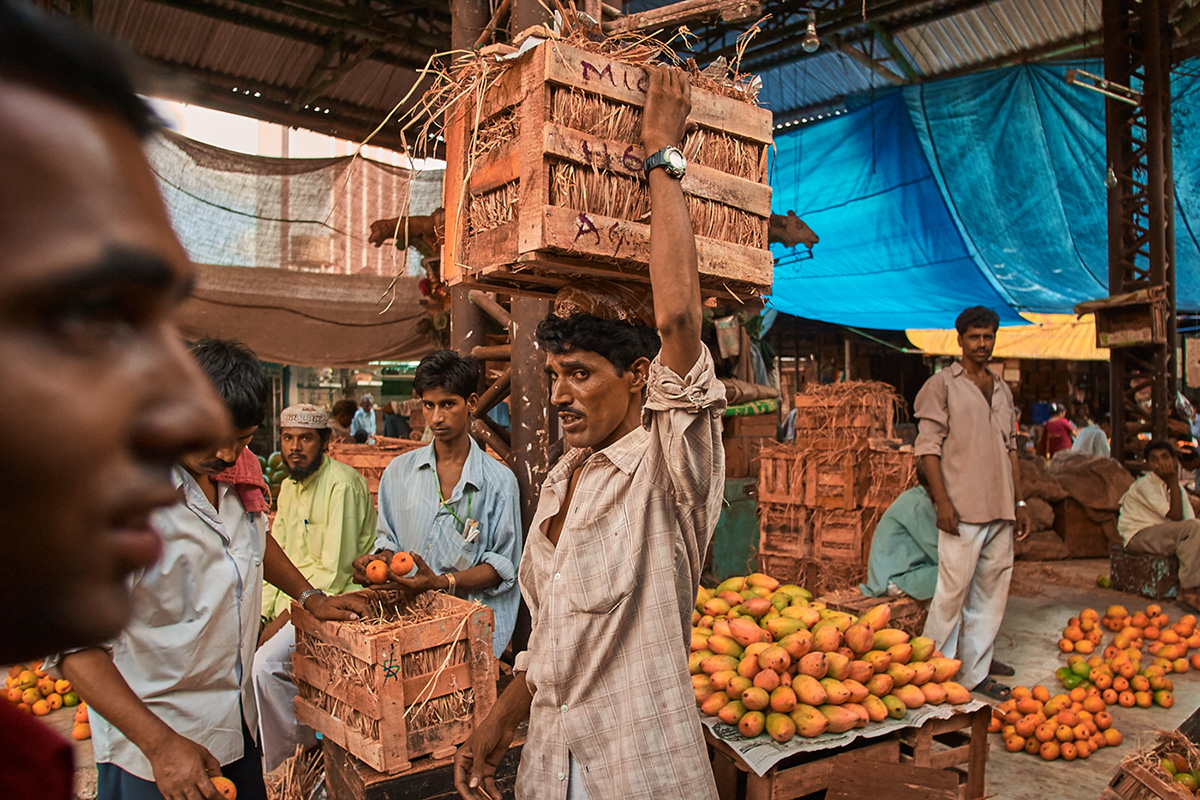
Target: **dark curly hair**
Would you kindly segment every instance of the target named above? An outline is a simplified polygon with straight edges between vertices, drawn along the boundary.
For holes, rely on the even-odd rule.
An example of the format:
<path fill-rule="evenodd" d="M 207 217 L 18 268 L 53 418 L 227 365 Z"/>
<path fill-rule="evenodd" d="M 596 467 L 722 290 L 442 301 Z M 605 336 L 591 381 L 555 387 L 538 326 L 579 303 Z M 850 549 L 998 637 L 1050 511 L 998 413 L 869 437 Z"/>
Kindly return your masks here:
<path fill-rule="evenodd" d="M 640 358 L 652 359 L 660 350 L 661 342 L 656 332 L 647 326 L 605 319 L 586 314 L 577 314 L 564 318 L 551 313 L 539 325 L 536 334 L 539 345 L 549 352 L 557 355 L 579 350 L 594 352 L 608 360 L 613 366 L 618 376 L 622 375 Z"/>
<path fill-rule="evenodd" d="M 239 430 L 251 428 L 262 424 L 270 388 L 266 373 L 253 351 L 236 340 L 207 338 L 195 342 L 190 349 L 193 356 L 223 399 L 231 413 L 235 428 Z"/>
<path fill-rule="evenodd" d="M 993 309 L 981 306 L 966 308 L 956 319 L 955 328 L 960 335 L 965 334 L 968 329 L 973 327 L 980 328 L 989 328 L 994 332 L 999 328 L 999 316 Z"/>
<path fill-rule="evenodd" d="M 480 374 L 477 360 L 471 356 L 461 356 L 456 352 L 448 350 L 439 350 L 427 356 L 420 361 L 414 374 L 413 391 L 415 396 L 420 397 L 429 389 L 442 388 L 465 399 L 478 392 Z"/>
<path fill-rule="evenodd" d="M 1178 453 L 1175 447 L 1170 441 L 1163 439 L 1156 439 L 1149 442 L 1144 449 L 1143 458 L 1148 461 L 1151 453 L 1159 450 L 1168 452 L 1173 458 L 1178 459 Z"/>

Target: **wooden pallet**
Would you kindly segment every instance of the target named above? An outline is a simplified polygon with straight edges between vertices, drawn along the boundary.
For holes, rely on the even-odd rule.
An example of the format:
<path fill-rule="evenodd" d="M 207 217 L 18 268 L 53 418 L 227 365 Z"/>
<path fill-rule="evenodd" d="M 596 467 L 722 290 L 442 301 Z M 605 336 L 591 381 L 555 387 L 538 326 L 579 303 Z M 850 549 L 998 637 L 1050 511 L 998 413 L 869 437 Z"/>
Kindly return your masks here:
<path fill-rule="evenodd" d="M 555 100 L 569 93 L 576 101 L 640 109 L 645 102 L 646 70 L 565 43 L 548 41 L 525 53 L 485 90 L 481 99 L 469 98 L 447 115 L 446 238 L 443 253 L 443 280 L 450 284 L 469 283 L 547 293 L 580 279 L 605 279 L 648 283 L 649 223 L 606 216 L 589 207 L 569 208 L 558 194 L 555 175 L 588 173 L 608 186 L 606 197 L 635 190 L 644 182 L 641 145 L 569 128 L 553 112 Z M 698 125 L 698 136 L 728 136 L 753 155 L 746 174 L 729 174 L 694 158 L 681 185 L 691 205 L 712 204 L 753 232 L 753 246 L 709 237 L 720 232 L 698 228 L 697 243 L 701 284 L 708 294 L 723 293 L 744 297 L 770 289 L 774 260 L 766 245 L 771 191 L 768 184 L 767 150 L 772 140 L 772 116 L 766 109 L 694 87 L 689 119 Z M 502 126 L 511 138 L 472 159 L 480 140 L 491 141 Z M 503 212 L 482 224 L 473 209 L 486 203 Z"/>
<path fill-rule="evenodd" d="M 877 605 L 889 605 L 889 620 L 888 627 L 903 630 L 913 636 L 920 635 L 927 617 L 927 604 L 909 597 L 889 598 L 877 598 L 865 596 L 857 586 L 819 596 L 817 600 L 824 603 L 830 609 L 860 616 Z"/>
<path fill-rule="evenodd" d="M 441 593 L 431 595 L 436 609 L 453 612 L 446 616 L 402 626 L 384 626 L 378 632 L 348 623 L 320 621 L 293 602 L 291 613 L 298 643 L 293 658 L 293 673 L 299 692 L 295 700 L 297 718 L 379 772 L 394 773 L 410 769 L 412 759 L 422 755 L 449 756 L 488 714 L 496 699 L 497 664 L 493 647 L 494 616 L 490 608 Z M 469 689 L 470 716 L 413 729 L 408 717 L 426 702 Z M 313 653 L 320 647 L 332 647 L 353 666 L 356 674 L 369 676 L 366 680 L 334 676 Z M 354 715 L 377 722 L 378 736 L 371 735 L 353 722 Z M 425 662 L 439 666 L 424 673 L 412 666 Z"/>
<path fill-rule="evenodd" d="M 986 794 L 985 770 L 988 757 L 988 744 L 987 729 L 991 714 L 989 706 L 972 712 L 957 714 L 948 719 L 932 719 L 919 728 L 907 728 L 900 733 L 901 761 L 920 767 L 951 770 L 958 774 L 961 800 L 981 800 Z"/>

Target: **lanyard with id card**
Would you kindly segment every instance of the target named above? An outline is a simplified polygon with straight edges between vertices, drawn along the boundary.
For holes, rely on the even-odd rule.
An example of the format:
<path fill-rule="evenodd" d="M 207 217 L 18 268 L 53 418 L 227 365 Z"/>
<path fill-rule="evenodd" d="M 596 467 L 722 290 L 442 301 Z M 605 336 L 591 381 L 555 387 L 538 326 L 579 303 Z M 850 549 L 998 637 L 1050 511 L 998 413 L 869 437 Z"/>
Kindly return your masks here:
<path fill-rule="evenodd" d="M 462 526 L 461 535 L 464 544 L 473 545 L 479 540 L 481 530 L 479 522 L 471 517 L 471 510 L 474 492 L 467 492 L 468 505 L 466 519 L 460 517 L 444 498 L 440 486 L 440 482 L 435 473 L 435 484 L 437 488 L 440 505 L 448 513 Z M 474 555 L 475 547 L 459 548 L 456 560 L 453 566 L 455 570 L 464 570 L 475 566 Z"/>

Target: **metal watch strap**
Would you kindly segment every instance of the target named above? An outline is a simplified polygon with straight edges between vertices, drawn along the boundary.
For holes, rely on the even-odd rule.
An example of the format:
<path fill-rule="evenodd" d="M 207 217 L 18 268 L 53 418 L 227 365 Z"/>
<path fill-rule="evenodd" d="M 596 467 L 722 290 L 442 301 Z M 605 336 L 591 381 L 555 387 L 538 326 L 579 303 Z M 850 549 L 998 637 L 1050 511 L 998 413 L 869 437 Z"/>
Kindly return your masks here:
<path fill-rule="evenodd" d="M 314 587 L 306 590 L 296 599 L 301 608 L 305 608 L 306 601 L 311 597 L 316 595 L 327 596 L 323 590 Z"/>

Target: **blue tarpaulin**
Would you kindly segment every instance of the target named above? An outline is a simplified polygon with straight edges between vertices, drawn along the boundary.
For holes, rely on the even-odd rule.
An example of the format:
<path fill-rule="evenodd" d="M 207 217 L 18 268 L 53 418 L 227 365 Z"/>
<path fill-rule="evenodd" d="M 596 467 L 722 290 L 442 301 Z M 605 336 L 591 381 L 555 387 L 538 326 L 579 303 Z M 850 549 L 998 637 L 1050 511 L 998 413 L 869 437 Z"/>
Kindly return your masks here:
<path fill-rule="evenodd" d="M 1005 323 L 1020 323 L 1017 312 L 1069 313 L 1075 303 L 1108 295 L 1103 97 L 1064 83 L 1068 64 L 1022 66 L 855 97 L 849 113 L 777 137 L 772 171 L 774 212 L 796 211 L 821 238 L 809 259 L 802 247 L 787 249 L 778 245 L 773 306 L 786 313 L 848 325 L 890 329 L 950 327 L 961 308 L 978 304 L 996 308 Z M 1200 128 L 1200 80 L 1186 75 L 1174 76 L 1177 302 L 1181 309 L 1200 309 L 1200 252 L 1191 224 L 1200 224 Z M 1082 67 L 1099 73 L 1099 64 L 1087 63 Z"/>

